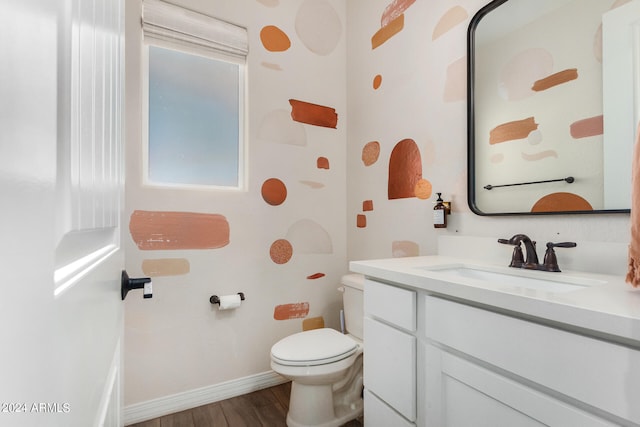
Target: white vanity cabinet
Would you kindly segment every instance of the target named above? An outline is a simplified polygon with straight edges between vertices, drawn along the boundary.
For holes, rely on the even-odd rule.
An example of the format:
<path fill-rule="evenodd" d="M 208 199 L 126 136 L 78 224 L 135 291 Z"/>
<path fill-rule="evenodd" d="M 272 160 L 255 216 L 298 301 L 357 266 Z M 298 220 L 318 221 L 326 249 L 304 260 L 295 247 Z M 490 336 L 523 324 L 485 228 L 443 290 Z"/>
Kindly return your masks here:
<path fill-rule="evenodd" d="M 640 411 L 633 402 L 640 398 L 640 352 L 626 347 L 555 328 L 436 297 L 423 295 L 424 302 L 425 364 L 425 426 L 463 426 L 574 426 L 578 427 L 636 425 L 640 420 Z"/>
<path fill-rule="evenodd" d="M 464 301 L 454 301 L 428 291 L 366 279 L 365 287 L 364 373 L 365 395 L 365 422 L 367 426 L 472 427 L 515 427 L 542 426 L 575 427 L 640 425 L 640 352 L 631 345 L 627 346 L 591 336 L 583 329 L 579 333 L 567 326 L 541 320 L 525 319 L 504 310 L 495 310 L 487 306 L 478 307 Z"/>
<path fill-rule="evenodd" d="M 414 426 L 416 419 L 417 360 L 416 353 L 416 292 L 372 281 L 366 279 L 364 297 L 364 340 L 366 347 L 364 354 L 365 418 L 367 427 Z"/>

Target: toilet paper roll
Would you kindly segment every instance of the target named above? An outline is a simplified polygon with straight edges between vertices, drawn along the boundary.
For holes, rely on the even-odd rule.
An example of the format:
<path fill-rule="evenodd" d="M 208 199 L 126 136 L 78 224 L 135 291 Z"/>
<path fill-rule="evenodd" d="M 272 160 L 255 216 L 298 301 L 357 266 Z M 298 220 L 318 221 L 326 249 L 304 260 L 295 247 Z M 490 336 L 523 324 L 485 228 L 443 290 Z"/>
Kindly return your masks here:
<path fill-rule="evenodd" d="M 225 310 L 234 309 L 240 306 L 241 302 L 241 298 L 239 294 L 232 295 L 225 295 L 218 298 L 220 299 L 219 306 L 219 310 Z"/>

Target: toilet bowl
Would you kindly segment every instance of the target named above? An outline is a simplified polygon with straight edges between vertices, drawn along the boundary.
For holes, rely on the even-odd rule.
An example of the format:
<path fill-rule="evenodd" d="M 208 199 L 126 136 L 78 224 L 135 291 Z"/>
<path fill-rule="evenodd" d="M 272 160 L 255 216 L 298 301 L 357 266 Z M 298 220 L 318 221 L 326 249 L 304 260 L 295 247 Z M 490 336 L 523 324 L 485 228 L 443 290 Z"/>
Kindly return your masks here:
<path fill-rule="evenodd" d="M 362 357 L 364 348 L 362 340 L 362 299 L 364 278 L 360 275 L 348 275 L 342 277 L 345 321 L 345 327 L 349 334 L 343 334 L 331 328 L 323 328 L 300 332 L 284 338 L 272 346 L 271 353 L 271 367 L 276 372 L 292 381 L 292 385 L 287 423 L 288 427 L 337 427 L 362 415 L 363 409 L 362 391 L 363 383 Z"/>

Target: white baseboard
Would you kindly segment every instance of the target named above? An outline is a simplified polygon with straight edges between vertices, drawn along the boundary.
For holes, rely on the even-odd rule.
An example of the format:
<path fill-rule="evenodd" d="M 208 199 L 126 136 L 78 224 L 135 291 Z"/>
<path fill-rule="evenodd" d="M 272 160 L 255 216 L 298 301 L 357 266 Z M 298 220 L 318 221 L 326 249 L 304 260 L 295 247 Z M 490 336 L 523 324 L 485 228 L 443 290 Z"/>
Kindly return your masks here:
<path fill-rule="evenodd" d="M 188 391 L 126 406 L 124 410 L 124 426 L 129 425 L 177 412 L 193 408 L 281 384 L 288 380 L 273 371 L 268 371 L 262 373 Z"/>

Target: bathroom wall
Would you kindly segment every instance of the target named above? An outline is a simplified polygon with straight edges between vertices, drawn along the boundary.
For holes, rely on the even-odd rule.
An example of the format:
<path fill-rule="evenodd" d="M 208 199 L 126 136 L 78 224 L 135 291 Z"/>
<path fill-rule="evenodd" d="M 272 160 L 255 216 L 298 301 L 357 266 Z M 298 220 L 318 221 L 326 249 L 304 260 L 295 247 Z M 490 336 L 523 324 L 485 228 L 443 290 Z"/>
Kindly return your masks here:
<path fill-rule="evenodd" d="M 125 246 L 130 275 L 154 275 L 154 298 L 146 301 L 135 291 L 126 298 L 125 405 L 129 405 L 269 371 L 269 347 L 279 339 L 321 319 L 329 326 L 336 327 L 341 296 L 335 290 L 349 260 L 435 254 L 439 234 L 505 237 L 522 232 L 539 241 L 573 240 L 584 246 L 595 242 L 625 242 L 628 238 L 628 215 L 521 217 L 477 217 L 466 205 L 466 29 L 470 19 L 486 0 L 286 0 L 171 0 L 181 5 L 248 27 L 250 40 L 249 67 L 249 184 L 246 193 L 191 191 L 143 187 L 141 183 L 140 0 L 127 0 L 127 170 Z M 185 213 L 222 216 L 229 229 L 229 243 L 216 249 L 145 250 L 144 239 L 133 240 L 132 234 L 161 219 L 156 235 L 165 237 L 170 224 L 178 224 Z M 291 99 L 334 108 L 338 117 L 336 129 L 292 120 Z M 454 205 L 447 230 L 435 230 L 431 221 L 436 191 Z M 243 291 L 248 299 L 235 311 L 219 312 L 207 302 L 211 294 L 230 294 Z M 277 43 L 279 30 L 286 35 L 291 45 Z M 571 254 L 569 249 L 557 252 L 560 263 Z"/>
<path fill-rule="evenodd" d="M 625 214 L 607 215 L 584 215 L 493 217 L 479 217 L 470 212 L 466 200 L 466 39 L 468 22 L 487 0 L 433 1 L 397 0 L 350 0 L 347 4 L 348 26 L 348 98 L 349 102 L 347 207 L 348 255 L 350 260 L 433 254 L 437 252 L 437 239 L 440 234 L 497 237 L 508 237 L 517 233 L 526 233 L 539 242 L 554 241 L 574 241 L 581 245 L 593 245 L 597 242 L 628 242 L 629 216 Z M 433 229 L 432 210 L 437 192 L 443 192 L 443 199 L 452 201 L 453 211 L 447 229 Z M 570 250 L 558 250 L 559 263 L 571 256 Z M 625 271 L 626 259 L 621 259 L 616 268 L 621 274 Z M 398 197 L 397 185 L 407 190 Z M 403 155 L 403 167 L 397 167 Z M 408 151 L 406 140 L 412 140 Z"/>
<path fill-rule="evenodd" d="M 193 190 L 143 186 L 142 181 L 142 143 L 141 53 L 140 0 L 126 0 L 126 188 L 124 242 L 127 269 L 131 277 L 152 276 L 154 297 L 144 300 L 140 292 L 130 292 L 126 300 L 125 351 L 125 406 L 136 404 L 269 371 L 269 349 L 281 337 L 322 324 L 339 329 L 338 311 L 341 307 L 340 276 L 346 272 L 346 5 L 340 0 L 289 0 L 285 2 L 261 0 L 170 0 L 175 4 L 246 27 L 249 35 L 248 76 L 248 185 L 246 191 Z M 234 311 L 220 311 L 209 303 L 209 296 L 233 294 L 243 292 L 247 299 Z M 321 105 L 323 111 L 335 110 L 337 122 L 325 123 L 316 119 L 317 108 L 308 104 Z M 293 105 L 307 111 L 303 118 L 293 117 Z M 194 234 L 190 228 L 197 222 L 202 225 Z"/>

